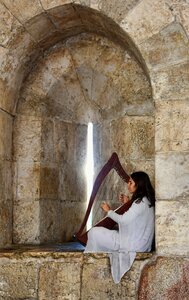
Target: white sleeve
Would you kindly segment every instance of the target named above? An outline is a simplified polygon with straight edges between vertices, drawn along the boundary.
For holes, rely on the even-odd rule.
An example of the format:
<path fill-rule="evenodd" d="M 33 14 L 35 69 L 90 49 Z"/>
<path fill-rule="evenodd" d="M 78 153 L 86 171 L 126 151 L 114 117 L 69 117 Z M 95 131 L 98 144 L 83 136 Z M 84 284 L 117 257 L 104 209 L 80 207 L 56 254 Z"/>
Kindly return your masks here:
<path fill-rule="evenodd" d="M 139 204 L 133 203 L 129 210 L 122 215 L 117 214 L 117 213 L 112 210 L 108 211 L 108 212 L 107 216 L 111 218 L 113 220 L 119 224 L 123 223 L 126 224 L 130 223 L 134 219 L 139 215 L 144 212 L 145 208 L 145 203 L 141 201 L 142 202 L 138 203 Z"/>

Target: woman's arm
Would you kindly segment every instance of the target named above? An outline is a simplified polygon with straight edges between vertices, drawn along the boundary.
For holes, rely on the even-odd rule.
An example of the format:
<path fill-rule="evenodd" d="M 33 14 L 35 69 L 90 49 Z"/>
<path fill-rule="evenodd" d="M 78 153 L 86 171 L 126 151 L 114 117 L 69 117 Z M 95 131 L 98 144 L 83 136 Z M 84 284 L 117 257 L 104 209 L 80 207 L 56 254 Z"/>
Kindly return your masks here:
<path fill-rule="evenodd" d="M 133 203 L 129 210 L 122 215 L 117 214 L 117 213 L 110 209 L 108 210 L 107 215 L 109 217 L 113 220 L 119 224 L 123 223 L 127 224 L 131 222 L 139 215 L 143 213 L 144 213 L 145 207 L 145 203 L 141 201 L 139 204 L 137 204 Z"/>

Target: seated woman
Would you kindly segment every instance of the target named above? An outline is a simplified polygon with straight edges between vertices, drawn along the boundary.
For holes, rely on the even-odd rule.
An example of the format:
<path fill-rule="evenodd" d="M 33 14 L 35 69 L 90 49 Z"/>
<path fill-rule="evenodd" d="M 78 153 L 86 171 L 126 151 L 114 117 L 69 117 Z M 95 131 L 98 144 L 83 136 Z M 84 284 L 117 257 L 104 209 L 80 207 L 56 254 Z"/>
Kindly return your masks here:
<path fill-rule="evenodd" d="M 115 283 L 119 283 L 122 277 L 130 268 L 135 258 L 137 252 L 147 252 L 151 251 L 152 244 L 154 236 L 154 217 L 155 193 L 148 175 L 144 172 L 140 171 L 141 172 L 135 172 L 130 175 L 130 179 L 128 183 L 128 190 L 132 195 L 131 200 L 126 196 L 122 194 L 120 196 L 120 200 L 124 203 L 127 201 L 132 201 L 132 204 L 128 211 L 122 215 L 118 215 L 116 212 L 112 211 L 109 205 L 105 201 L 101 206 L 104 211 L 108 213 L 106 215 L 118 223 L 119 230 L 110 230 L 103 227 L 93 227 L 88 233 L 88 241 L 85 249 L 85 253 L 90 252 L 108 252 L 110 257 L 112 275 Z"/>

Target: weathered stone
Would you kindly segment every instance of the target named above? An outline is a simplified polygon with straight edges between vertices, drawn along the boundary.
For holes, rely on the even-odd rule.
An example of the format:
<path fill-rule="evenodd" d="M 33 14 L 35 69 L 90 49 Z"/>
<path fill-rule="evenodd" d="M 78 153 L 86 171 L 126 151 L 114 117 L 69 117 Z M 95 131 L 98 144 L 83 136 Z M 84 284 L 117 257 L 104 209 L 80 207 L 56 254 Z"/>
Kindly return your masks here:
<path fill-rule="evenodd" d="M 10 161 L 2 160 L 0 160 L 0 202 L 4 201 L 4 202 L 8 201 L 12 201 L 12 164 Z"/>
<path fill-rule="evenodd" d="M 40 224 L 39 220 L 40 216 L 40 205 L 39 201 L 34 200 L 28 201 L 28 199 L 21 199 L 23 200 L 14 202 L 14 206 L 13 217 L 14 221 L 13 228 L 13 243 L 30 244 L 38 244 L 40 241 L 39 237 L 40 235 Z"/>
<path fill-rule="evenodd" d="M 117 121 L 113 121 L 111 125 L 111 136 L 113 149 L 118 152 L 121 157 L 133 159 L 146 158 L 152 158 L 154 151 L 154 121 L 152 117 L 126 117 Z"/>
<path fill-rule="evenodd" d="M 78 232 L 83 221 L 87 206 L 85 199 L 81 202 L 76 201 L 72 201 L 72 199 L 67 199 L 67 201 L 60 202 L 61 206 L 61 222 L 60 220 L 61 228 L 60 234 L 61 238 L 61 241 L 72 241 L 73 239 L 74 234 Z"/>
<path fill-rule="evenodd" d="M 59 174 L 58 167 L 57 165 L 53 165 L 47 164 L 49 165 L 42 165 L 41 163 L 40 170 L 40 198 L 57 199 L 58 195 L 59 179 Z"/>
<path fill-rule="evenodd" d="M 150 68 L 165 68 L 165 65 L 174 64 L 180 61 L 186 61 L 189 55 L 189 42 L 185 32 L 182 27 L 179 23 L 172 23 L 157 34 L 153 36 L 144 42 L 140 45 L 143 56 L 146 62 Z"/>
<path fill-rule="evenodd" d="M 12 156 L 12 126 L 13 120 L 12 116 L 5 112 L 1 110 L 0 113 L 0 128 L 2 128 L 4 129 L 0 131 L 0 155 L 1 159 L 4 159 L 11 160 Z"/>
<path fill-rule="evenodd" d="M 33 163 L 24 161 L 19 161 L 14 163 L 14 198 L 15 200 L 22 199 L 29 199 L 27 200 L 34 199 L 39 199 L 40 191 L 40 163 L 36 162 L 37 163 Z"/>
<path fill-rule="evenodd" d="M 129 12 L 130 10 L 134 9 L 135 5 L 140 1 L 138 0 L 130 0 L 126 2 L 124 0 L 116 1 L 117 2 L 105 0 L 100 0 L 98 4 L 99 9 L 104 13 L 114 20 L 118 23 L 120 23 L 126 16 Z"/>
<path fill-rule="evenodd" d="M 155 300 L 164 299 L 168 300 L 177 299 L 188 299 L 188 292 L 189 278 L 188 276 L 189 262 L 187 258 L 174 258 L 158 257 L 155 262 L 145 266 L 142 272 L 140 283 L 140 287 L 138 297 L 139 300 L 151 300 L 151 299 Z"/>
<path fill-rule="evenodd" d="M 74 258 L 71 263 L 46 263 L 42 265 L 40 269 L 39 280 L 39 300 L 43 300 L 72 299 L 79 299 L 80 297 L 80 270 L 81 266 L 79 262 L 74 262 Z M 48 275 L 51 274 L 51 276 Z"/>
<path fill-rule="evenodd" d="M 48 15 L 57 28 L 62 31 L 67 29 L 83 25 L 80 15 L 77 12 L 72 5 L 68 4 L 69 5 L 64 5 L 60 7 L 60 6 L 53 8 L 52 9 L 48 11 Z"/>
<path fill-rule="evenodd" d="M 181 23 L 183 27 L 188 34 L 189 30 L 189 22 L 188 18 L 189 10 L 188 2 L 187 1 L 169 0 L 166 2 L 169 7 L 169 8 L 172 12 L 173 15 L 177 21 L 179 21 L 180 25 Z"/>
<path fill-rule="evenodd" d="M 179 101 L 173 100 L 175 101 L 156 101 L 156 116 L 155 137 L 156 135 L 155 142 L 155 148 L 157 152 L 181 151 L 187 151 L 189 148 L 189 119 L 188 121 L 189 109 L 188 100 Z"/>
<path fill-rule="evenodd" d="M 159 199 L 172 199 L 183 198 L 188 197 L 189 193 L 189 184 L 188 180 L 189 172 L 189 167 L 188 163 L 189 159 L 189 155 L 188 152 L 170 152 L 165 154 L 161 153 L 156 155 L 155 167 L 156 181 L 156 197 Z"/>
<path fill-rule="evenodd" d="M 80 203 L 71 199 L 67 199 L 67 201 L 59 201 L 59 199 L 40 199 L 40 243 L 52 243 L 69 242 L 73 240 L 73 236 L 79 229 L 83 220 L 86 209 L 86 202 Z"/>
<path fill-rule="evenodd" d="M 157 201 L 156 206 L 156 243 L 158 254 L 185 255 L 189 255 L 189 251 L 188 247 L 189 241 L 189 234 L 188 230 L 189 222 L 189 205 L 188 198 L 186 202 L 186 200 L 180 199 L 180 201 Z"/>
<path fill-rule="evenodd" d="M 41 14 L 36 16 L 26 22 L 24 26 L 34 39 L 37 42 L 39 42 L 44 39 L 51 35 L 52 32 L 55 32 L 56 28 L 54 24 L 49 20 L 48 16 L 44 13 Z"/>
<path fill-rule="evenodd" d="M 7 299 L 36 299 L 37 295 L 37 266 L 35 263 L 31 262 L 22 262 L 16 261 L 13 263 L 7 263 L 5 260 L 5 263 L 2 259 L 1 264 L 0 273 L 2 285 L 1 286 L 1 290 L 0 295 L 2 300 Z"/>
<path fill-rule="evenodd" d="M 137 6 L 134 7 L 126 17 L 120 24 L 123 29 L 132 37 L 137 44 L 138 44 L 147 39 L 153 35 L 157 33 L 163 28 L 169 24 L 174 21 L 174 17 L 165 0 L 155 0 L 152 5 L 151 0 L 144 0 L 139 2 Z"/>
<path fill-rule="evenodd" d="M 105 299 L 122 299 L 133 300 L 137 298 L 136 291 L 136 287 L 139 280 L 140 268 L 147 262 L 139 261 L 135 261 L 130 271 L 125 274 L 120 283 L 116 285 L 116 289 L 111 275 L 109 258 L 100 254 L 91 255 L 85 254 L 84 259 L 82 278 L 82 288 L 81 286 L 82 294 L 82 300 L 92 299 L 96 300 Z"/>
<path fill-rule="evenodd" d="M 5 6 L 1 3 L 0 6 L 1 15 L 0 24 L 0 45 L 4 46 L 5 47 L 9 42 L 12 38 L 12 35 L 15 35 L 19 29 L 20 29 L 21 25 Z"/>
<path fill-rule="evenodd" d="M 55 243 L 65 241 L 62 237 L 62 232 L 61 221 L 63 217 L 64 219 L 63 213 L 61 209 L 61 204 L 59 200 L 57 199 L 52 199 L 54 200 L 48 199 L 40 199 L 40 243 Z"/>
<path fill-rule="evenodd" d="M 9 195 L 9 200 L 8 198 L 4 200 L 1 199 L 0 204 L 0 217 L 1 215 L 0 222 L 0 233 L 1 231 L 0 247 L 10 246 L 8 245 L 12 244 L 12 226 L 13 222 L 12 213 L 13 208 L 12 201 L 10 198 L 11 195 Z"/>
<path fill-rule="evenodd" d="M 57 146 L 55 139 L 54 124 L 53 120 L 49 119 L 45 118 L 47 119 L 43 119 L 41 125 L 41 152 L 40 161 L 47 164 L 48 163 L 50 164 L 55 162 L 57 158 L 56 158 L 55 154 L 55 150 Z"/>
<path fill-rule="evenodd" d="M 19 117 L 15 118 L 14 125 L 14 159 L 18 161 L 19 160 L 24 160 L 28 162 L 40 162 L 41 152 L 41 138 L 42 132 L 41 134 L 42 121 L 39 117 L 21 116 L 17 116 Z"/>
<path fill-rule="evenodd" d="M 152 85 L 155 99 L 172 100 L 184 99 L 188 99 L 189 85 L 188 86 L 189 76 L 189 64 L 187 63 L 182 63 L 180 64 L 168 67 L 164 69 L 155 71 L 151 74 L 152 76 Z"/>
<path fill-rule="evenodd" d="M 30 3 L 26 0 L 18 0 L 14 1 L 8 0 L 4 0 L 2 1 L 15 17 L 22 23 L 30 19 L 34 16 L 42 12 L 43 10 L 41 6 L 41 4 L 39 0 L 36 0 L 32 1 L 32 4 Z"/>
<path fill-rule="evenodd" d="M 5 49 L 0 51 L 2 55 L 1 58 L 1 64 L 0 83 L 1 89 L 0 91 L 2 108 L 14 115 L 16 109 L 19 90 L 20 92 L 21 83 L 26 74 L 30 68 L 33 60 L 31 57 L 35 57 L 35 44 L 30 35 L 24 30 L 20 30 L 14 35 L 12 35 L 7 46 L 10 50 Z M 39 54 L 39 50 L 36 50 L 36 53 Z"/>
<path fill-rule="evenodd" d="M 41 0 L 42 5 L 45 10 L 49 10 L 55 7 L 61 6 L 67 4 L 72 3 L 70 2 L 74 2 L 76 1 L 68 0 Z M 78 2 L 80 2 L 79 0 Z"/>

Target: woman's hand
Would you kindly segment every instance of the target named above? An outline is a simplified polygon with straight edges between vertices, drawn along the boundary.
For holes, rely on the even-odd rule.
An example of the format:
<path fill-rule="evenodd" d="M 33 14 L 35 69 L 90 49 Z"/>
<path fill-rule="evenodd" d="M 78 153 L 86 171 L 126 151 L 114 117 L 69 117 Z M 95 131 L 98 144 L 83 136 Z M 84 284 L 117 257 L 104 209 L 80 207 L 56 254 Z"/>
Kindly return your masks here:
<path fill-rule="evenodd" d="M 122 201 L 120 202 L 124 204 L 130 201 L 129 197 L 121 193 L 119 196 L 119 200 Z"/>
<path fill-rule="evenodd" d="M 106 212 L 107 212 L 111 209 L 109 205 L 105 202 L 104 201 L 101 205 L 101 208 Z"/>

